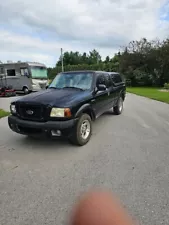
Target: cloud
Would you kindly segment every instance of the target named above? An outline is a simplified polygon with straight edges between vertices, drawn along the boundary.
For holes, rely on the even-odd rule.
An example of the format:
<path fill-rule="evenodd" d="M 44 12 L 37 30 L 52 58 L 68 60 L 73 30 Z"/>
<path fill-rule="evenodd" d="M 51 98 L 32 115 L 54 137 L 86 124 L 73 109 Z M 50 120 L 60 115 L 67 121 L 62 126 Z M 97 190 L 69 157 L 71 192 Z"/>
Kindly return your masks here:
<path fill-rule="evenodd" d="M 46 63 L 44 64 L 51 66 L 49 65 L 53 65 L 57 62 L 55 61 L 54 61 L 52 56 L 50 55 L 41 54 L 35 53 L 25 53 L 27 54 L 19 52 L 4 51 L 3 53 L 2 51 L 3 56 L 6 60 L 5 61 L 10 60 L 16 62 L 21 60 L 22 61 L 28 61 L 37 62 Z M 0 57 L 0 60 L 1 61 L 4 61 L 2 60 L 1 59 Z"/>
<path fill-rule="evenodd" d="M 30 61 L 34 54 L 47 62 L 47 64 L 53 65 L 59 56 L 61 46 L 66 50 L 88 51 L 92 48 L 97 48 L 102 53 L 104 58 L 108 54 L 113 55 L 120 47 L 125 45 L 131 40 L 146 37 L 152 39 L 157 37 L 164 38 L 168 35 L 169 20 L 167 19 L 168 7 L 167 1 L 163 0 L 132 0 L 128 1 L 124 0 L 61 0 L 47 0 L 31 0 L 27 1 L 15 0 L 0 1 L 0 49 L 1 47 L 0 59 L 5 61 L 8 53 L 12 52 L 12 57 L 16 58 L 20 55 L 27 55 Z"/>

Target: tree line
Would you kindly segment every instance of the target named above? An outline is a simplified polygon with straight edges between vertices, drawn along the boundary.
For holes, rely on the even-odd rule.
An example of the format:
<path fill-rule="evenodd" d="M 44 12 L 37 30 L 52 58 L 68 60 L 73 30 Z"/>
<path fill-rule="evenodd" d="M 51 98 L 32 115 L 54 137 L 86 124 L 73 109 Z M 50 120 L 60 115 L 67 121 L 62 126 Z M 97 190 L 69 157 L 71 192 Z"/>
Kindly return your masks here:
<path fill-rule="evenodd" d="M 94 49 L 88 53 L 70 52 L 64 52 L 63 56 L 64 68 L 65 71 L 80 70 L 94 70 L 113 71 L 122 73 L 132 86 L 162 86 L 166 83 L 169 83 L 169 38 L 163 41 L 157 40 L 148 41 L 145 37 L 138 41 L 131 41 L 128 45 L 124 47 L 117 53 L 112 58 L 108 56 L 103 61 L 101 56 L 98 51 Z M 49 79 L 53 79 L 56 75 L 58 73 L 62 71 L 61 63 L 61 59 L 60 57 L 54 68 L 48 68 L 48 73 Z"/>

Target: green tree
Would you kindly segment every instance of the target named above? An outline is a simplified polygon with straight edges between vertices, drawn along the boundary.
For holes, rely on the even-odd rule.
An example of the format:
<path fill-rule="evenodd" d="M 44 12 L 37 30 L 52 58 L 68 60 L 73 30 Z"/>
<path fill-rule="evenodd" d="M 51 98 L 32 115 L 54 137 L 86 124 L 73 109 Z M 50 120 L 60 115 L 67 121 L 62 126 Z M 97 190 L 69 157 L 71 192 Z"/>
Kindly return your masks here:
<path fill-rule="evenodd" d="M 105 63 L 109 63 L 110 61 L 110 57 L 108 56 L 106 56 Z"/>
<path fill-rule="evenodd" d="M 157 39 L 149 41 L 145 38 L 139 39 L 141 40 L 132 41 L 126 46 L 112 58 L 111 59 L 108 55 L 103 62 L 99 53 L 95 48 L 88 53 L 85 52 L 81 53 L 77 51 L 75 52 L 64 52 L 63 57 L 65 71 L 76 70 L 94 70 L 115 71 L 119 71 L 125 75 L 127 79 L 131 80 L 131 85 L 142 85 L 146 86 L 148 85 L 161 86 L 165 83 L 169 82 L 169 38 L 161 42 Z M 48 68 L 48 74 L 49 78 L 53 78 L 57 73 L 61 72 L 61 59 L 59 59 L 54 68 Z"/>

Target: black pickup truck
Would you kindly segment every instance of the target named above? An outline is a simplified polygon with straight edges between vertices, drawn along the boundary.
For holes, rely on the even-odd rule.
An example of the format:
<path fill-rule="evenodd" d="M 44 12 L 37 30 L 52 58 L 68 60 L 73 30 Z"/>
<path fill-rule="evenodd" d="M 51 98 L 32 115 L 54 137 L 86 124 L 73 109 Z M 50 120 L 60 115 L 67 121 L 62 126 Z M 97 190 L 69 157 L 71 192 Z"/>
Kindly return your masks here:
<path fill-rule="evenodd" d="M 11 114 L 8 118 L 8 123 L 10 128 L 15 132 L 25 135 L 32 136 L 44 134 L 51 137 L 67 136 L 72 143 L 82 146 L 86 144 L 90 139 L 92 132 L 92 121 L 94 121 L 106 111 L 111 110 L 118 115 L 122 113 L 124 100 L 126 95 L 126 87 L 122 77 L 119 73 L 114 72 L 92 71 L 72 71 L 70 72 L 63 72 L 58 74 L 46 90 L 30 94 L 22 98 L 11 103 L 10 107 L 12 116 Z"/>

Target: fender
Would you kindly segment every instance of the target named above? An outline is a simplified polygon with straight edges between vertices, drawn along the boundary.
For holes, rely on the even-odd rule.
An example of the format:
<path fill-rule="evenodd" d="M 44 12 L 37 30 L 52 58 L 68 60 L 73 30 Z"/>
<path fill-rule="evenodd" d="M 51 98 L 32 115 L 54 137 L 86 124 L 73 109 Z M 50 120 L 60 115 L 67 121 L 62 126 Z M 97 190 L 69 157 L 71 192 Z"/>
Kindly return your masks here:
<path fill-rule="evenodd" d="M 82 105 L 78 110 L 75 115 L 75 117 L 79 117 L 83 112 L 88 111 L 89 112 L 92 119 L 95 119 L 95 114 L 90 104 L 88 103 L 83 105 Z"/>
<path fill-rule="evenodd" d="M 28 85 L 23 85 L 22 87 L 22 91 L 25 87 L 29 89 Z"/>
<path fill-rule="evenodd" d="M 122 89 L 119 94 L 119 97 L 122 96 L 124 101 L 125 99 L 126 93 L 126 89 Z"/>
<path fill-rule="evenodd" d="M 125 89 L 122 89 L 119 93 L 117 98 L 115 102 L 115 104 L 116 106 L 120 97 L 121 95 L 124 101 L 125 99 L 125 94 L 126 96 L 125 91 Z"/>

